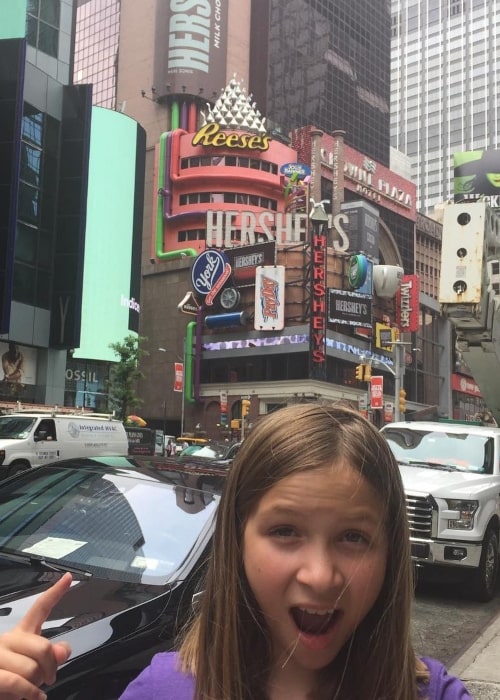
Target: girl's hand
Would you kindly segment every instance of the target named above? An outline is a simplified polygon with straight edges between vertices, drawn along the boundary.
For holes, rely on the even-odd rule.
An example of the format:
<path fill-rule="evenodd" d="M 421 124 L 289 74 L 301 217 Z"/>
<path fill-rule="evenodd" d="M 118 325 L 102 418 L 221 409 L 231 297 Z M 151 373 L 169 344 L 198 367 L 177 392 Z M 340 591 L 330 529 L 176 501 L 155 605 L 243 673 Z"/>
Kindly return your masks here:
<path fill-rule="evenodd" d="M 71 585 L 72 579 L 71 574 L 66 573 L 54 585 L 39 596 L 33 605 L 16 627 L 0 636 L 0 700 L 45 700 L 46 694 L 37 687 L 42 684 L 52 685 L 55 681 L 57 668 L 69 658 L 71 650 L 68 644 L 64 642 L 53 643 L 41 636 L 41 629 L 52 609 L 61 599 Z"/>

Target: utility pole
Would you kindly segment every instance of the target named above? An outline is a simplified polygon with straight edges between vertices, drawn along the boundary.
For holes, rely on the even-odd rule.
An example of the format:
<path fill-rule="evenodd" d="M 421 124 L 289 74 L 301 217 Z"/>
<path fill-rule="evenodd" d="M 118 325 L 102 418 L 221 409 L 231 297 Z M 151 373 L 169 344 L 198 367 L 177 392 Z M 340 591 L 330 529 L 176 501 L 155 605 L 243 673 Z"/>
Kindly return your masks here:
<path fill-rule="evenodd" d="M 403 382 L 405 372 L 404 351 L 404 347 L 411 344 L 410 342 L 397 340 L 393 342 L 394 365 L 394 369 L 384 361 L 365 355 L 361 355 L 360 359 L 362 363 L 371 365 L 377 367 L 382 366 L 393 375 L 395 381 L 394 402 L 394 421 L 397 422 L 401 420 L 400 399 L 400 393 L 404 386 Z"/>
<path fill-rule="evenodd" d="M 401 353 L 404 352 L 404 345 L 409 343 L 403 343 L 400 341 L 395 341 L 394 344 L 395 372 L 394 376 L 395 378 L 395 393 L 394 416 L 395 423 L 401 420 L 400 399 L 400 392 L 403 387 L 403 383 L 405 370 L 405 364 L 401 357 Z"/>

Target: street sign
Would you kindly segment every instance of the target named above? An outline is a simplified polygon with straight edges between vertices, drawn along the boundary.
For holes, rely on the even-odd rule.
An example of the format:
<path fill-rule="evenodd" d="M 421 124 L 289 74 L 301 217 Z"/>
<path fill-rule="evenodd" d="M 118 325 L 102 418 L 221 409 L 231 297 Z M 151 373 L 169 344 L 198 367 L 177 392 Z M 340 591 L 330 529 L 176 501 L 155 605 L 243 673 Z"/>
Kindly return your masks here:
<path fill-rule="evenodd" d="M 371 409 L 383 409 L 383 376 L 371 376 Z"/>
<path fill-rule="evenodd" d="M 197 315 L 200 307 L 200 305 L 195 298 L 192 292 L 187 292 L 183 299 L 179 302 L 178 307 L 179 311 L 192 315 Z"/>

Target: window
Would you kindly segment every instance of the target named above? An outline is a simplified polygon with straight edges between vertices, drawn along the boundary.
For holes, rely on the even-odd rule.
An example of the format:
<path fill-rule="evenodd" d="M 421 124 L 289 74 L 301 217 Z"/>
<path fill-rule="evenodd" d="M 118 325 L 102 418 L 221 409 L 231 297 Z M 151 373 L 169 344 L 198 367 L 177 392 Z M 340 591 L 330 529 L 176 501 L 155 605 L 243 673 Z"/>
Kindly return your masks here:
<path fill-rule="evenodd" d="M 59 123 L 41 112 L 29 104 L 25 104 L 21 124 L 22 135 L 19 180 L 19 190 L 13 283 L 13 298 L 17 301 L 49 309 L 52 283 L 53 249 L 54 242 L 52 233 L 55 228 L 55 212 L 57 169 L 57 157 L 59 137 Z M 38 7 L 38 3 L 31 2 L 29 8 Z"/>
<path fill-rule="evenodd" d="M 58 50 L 60 15 L 60 0 L 28 0 L 27 7 L 27 14 L 26 35 L 28 43 L 43 52 L 57 58 Z"/>

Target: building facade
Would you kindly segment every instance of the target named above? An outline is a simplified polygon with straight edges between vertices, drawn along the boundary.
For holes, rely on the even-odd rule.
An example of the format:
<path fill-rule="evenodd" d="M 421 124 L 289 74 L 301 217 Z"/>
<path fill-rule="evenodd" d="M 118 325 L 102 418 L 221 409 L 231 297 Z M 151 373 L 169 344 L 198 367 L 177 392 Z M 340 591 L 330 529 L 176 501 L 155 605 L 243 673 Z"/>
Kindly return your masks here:
<path fill-rule="evenodd" d="M 121 0 L 116 105 L 144 125 L 147 140 L 140 329 L 149 355 L 143 359 L 144 382 L 139 386 L 149 424 L 178 434 L 180 430 L 221 426 L 222 416 L 237 420 L 242 398 L 259 388 L 251 407 L 254 416 L 284 402 L 312 397 L 347 398 L 355 403 L 367 394 L 367 386 L 356 382 L 354 374 L 359 353 L 374 350 L 391 369 L 391 353 L 376 345 L 372 316 L 368 327 L 337 321 L 326 321 L 324 362 L 319 373 L 311 365 L 311 309 L 321 301 L 311 296 L 311 222 L 307 205 L 301 212 L 288 199 L 295 183 L 280 168 L 297 161 L 314 170 L 314 201 L 331 200 L 324 208 L 328 217 L 326 287 L 352 295 L 358 292 L 346 286 L 346 269 L 354 248 L 344 247 L 343 217 L 374 217 L 369 207 L 376 208 L 376 245 L 370 248 L 370 262 L 401 267 L 407 277 L 415 274 L 415 199 L 408 207 L 407 188 L 389 168 L 389 121 L 390 15 L 387 4 L 359 2 L 278 2 L 258 0 L 208 0 L 179 9 L 175 3 Z M 261 260 L 285 269 L 285 326 L 274 336 L 252 326 L 256 311 L 256 283 L 236 284 L 215 301 L 214 313 L 203 311 L 203 322 L 199 323 L 200 298 L 193 291 L 192 269 L 203 254 L 220 250 L 228 255 L 230 265 L 243 267 L 238 275 L 255 275 L 249 261 Z M 247 148 L 265 138 L 243 124 L 221 123 L 219 133 L 202 131 L 208 116 L 236 75 L 263 121 L 269 148 Z M 379 326 L 396 324 L 395 299 L 375 299 L 370 307 Z M 308 153 L 307 142 L 315 128 L 322 133 L 317 154 Z M 411 351 L 405 359 L 405 381 L 423 388 L 424 383 L 411 379 Z M 419 401 L 408 395 L 411 408 L 426 405 L 424 388 L 419 389 Z M 394 376 L 386 369 L 386 398 L 392 396 Z M 176 366 L 185 365 L 184 392 L 180 392 Z M 219 326 L 220 319 L 204 319 L 231 314 L 235 326 Z M 440 359 L 435 352 L 428 371 L 438 377 Z M 343 140 L 346 170 L 340 166 L 338 144 Z M 409 331 L 408 345 L 416 348 L 417 331 Z M 407 279 L 405 289 L 415 290 Z"/>
<path fill-rule="evenodd" d="M 109 110 L 92 110 L 92 86 L 72 84 L 75 0 L 18 1 L 0 9 L 0 106 L 2 150 L 1 214 L 0 349 L 3 373 L 0 383 L 0 400 L 2 406 L 32 403 L 100 408 L 98 396 L 104 395 L 111 355 L 108 342 L 121 340 L 127 332 L 138 330 L 138 313 L 128 305 L 132 298 L 139 298 L 140 241 L 143 201 L 145 136 L 139 125 L 128 116 Z M 106 269 L 98 271 L 98 263 L 117 257 L 122 273 L 116 284 L 106 285 L 109 275 Z M 127 307 L 121 307 L 121 296 L 127 300 Z M 124 191 L 128 197 L 126 205 L 121 201 Z M 92 363 L 92 368 L 83 366 L 87 361 Z M 86 385 L 92 375 L 93 386 Z M 99 332 L 100 323 L 107 332 Z"/>
<path fill-rule="evenodd" d="M 77 14 L 74 57 L 73 78 L 75 84 L 92 84 L 93 88 L 92 100 L 94 105 L 125 112 L 126 106 L 116 104 L 119 35 L 120 27 L 120 0 L 77 0 Z"/>
<path fill-rule="evenodd" d="M 415 185 L 345 143 L 343 131 L 328 135 L 312 126 L 292 131 L 289 145 L 273 139 L 264 126 L 265 120 L 236 79 L 232 78 L 212 107 L 198 111 L 175 106 L 176 127 L 160 137 L 155 160 L 155 218 L 148 265 L 144 270 L 141 333 L 148 338 L 150 355 L 141 362 L 146 379 L 139 386 L 147 408 L 143 413 L 149 423 L 160 427 L 166 385 L 150 381 L 160 357 L 171 337 L 168 320 L 184 317 L 184 352 L 180 358 L 171 346 L 167 362 L 172 372 L 177 359 L 185 364 L 185 381 L 182 408 L 182 427 L 189 431 L 202 430 L 212 437 L 227 435 L 231 425 L 242 421 L 242 399 L 250 399 L 250 419 L 291 402 L 319 398 L 329 401 L 342 399 L 370 412 L 369 384 L 356 381 L 356 367 L 365 353 L 379 360 L 384 384 L 384 410 L 370 414 L 376 422 L 389 421 L 394 407 L 395 369 L 392 349 L 383 345 L 375 332 L 379 326 L 400 331 L 410 349 L 405 355 L 409 407 L 415 410 L 426 406 L 426 393 L 437 404 L 442 355 L 433 344 L 436 338 L 423 337 L 419 349 L 425 353 L 427 377 L 422 374 L 422 363 L 414 360 L 412 333 L 417 338 L 420 321 L 418 283 L 415 273 Z M 402 279 L 411 296 L 408 309 L 417 320 L 410 328 L 398 319 L 398 294 L 395 288 L 390 296 L 373 292 L 373 270 L 387 267 L 409 273 Z M 348 267 L 357 255 L 370 267 L 370 277 L 355 288 L 348 283 Z M 325 221 L 316 231 L 310 201 L 323 203 Z M 219 283 L 217 276 L 225 267 L 229 275 Z M 425 316 L 425 324 L 434 326 L 438 321 Z M 262 307 L 271 318 L 262 321 Z M 415 402 L 417 392 L 423 403 Z"/>
<path fill-rule="evenodd" d="M 249 88 L 272 126 L 287 135 L 292 129 L 313 124 L 327 133 L 340 129 L 345 130 L 347 144 L 385 166 L 389 165 L 390 58 L 388 50 L 390 39 L 390 17 L 387 3 L 367 0 L 253 0 L 251 22 Z"/>
<path fill-rule="evenodd" d="M 391 0 L 391 146 L 409 156 L 412 166 L 411 178 L 418 187 L 417 210 L 423 213 L 431 213 L 436 203 L 453 198 L 453 155 L 458 152 L 499 148 L 500 138 L 499 108 L 500 64 L 497 48 L 500 36 L 500 1 L 494 0 Z"/>

